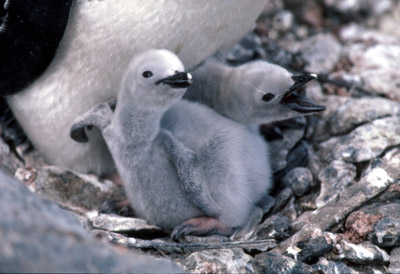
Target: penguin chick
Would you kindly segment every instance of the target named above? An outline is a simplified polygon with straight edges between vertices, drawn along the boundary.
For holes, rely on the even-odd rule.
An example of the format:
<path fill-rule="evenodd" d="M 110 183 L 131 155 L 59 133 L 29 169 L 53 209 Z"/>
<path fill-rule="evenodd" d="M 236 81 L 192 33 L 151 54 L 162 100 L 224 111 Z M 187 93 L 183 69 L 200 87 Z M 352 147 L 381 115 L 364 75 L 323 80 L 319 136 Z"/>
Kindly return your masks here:
<path fill-rule="evenodd" d="M 103 140 L 95 129 L 91 134 L 90 142 L 83 144 L 77 144 L 70 139 L 68 134 L 71 123 L 79 116 L 97 104 L 116 98 L 118 89 L 128 65 L 131 56 L 151 48 L 166 48 L 177 53 L 185 65 L 189 68 L 194 67 L 221 48 L 229 48 L 249 31 L 268 0 L 254 0 L 250 1 L 236 0 L 191 1 L 173 0 L 164 1 L 154 0 L 115 0 L 99 1 L 75 0 L 72 8 L 61 2 L 72 3 L 66 0 L 52 0 L 30 1 L 29 5 L 21 0 L 1 1 L 7 5 L 5 20 L 0 19 L 0 52 L 2 69 L 0 69 L 0 93 L 7 94 L 25 88 L 19 92 L 7 97 L 7 101 L 17 119 L 35 147 L 49 163 L 73 169 L 79 172 L 107 175 L 115 171 L 114 164 Z M 17 75 L 29 76 L 29 81 L 24 80 Z M 3 24 L 11 33 L 3 31 Z M 56 24 L 54 18 L 58 18 Z"/>
<path fill-rule="evenodd" d="M 203 103 L 212 108 L 219 113 L 235 121 L 246 124 L 257 124 L 268 123 L 314 113 L 325 110 L 324 106 L 318 105 L 295 93 L 309 81 L 317 78 L 316 74 L 306 74 L 294 76 L 283 67 L 263 61 L 256 61 L 244 64 L 237 67 L 231 67 L 224 64 L 214 58 L 210 58 L 195 70 L 192 73 L 195 80 L 194 85 L 190 87 L 184 97 L 186 99 Z M 214 77 L 206 77 L 207 73 Z"/>
<path fill-rule="evenodd" d="M 137 215 L 152 223 L 172 232 L 172 238 L 176 239 L 186 234 L 203 235 L 214 233 L 229 235 L 238 228 L 244 226 L 262 198 L 269 191 L 271 177 L 267 153 L 267 145 L 259 135 L 244 125 L 226 118 L 206 106 L 181 99 L 187 88 L 192 82 L 190 74 L 183 72 L 185 68 L 175 54 L 165 50 L 150 50 L 134 58 L 129 67 L 122 84 L 114 114 L 108 104 L 100 104 L 75 121 L 71 129 L 71 137 L 82 142 L 87 140 L 82 128 L 93 125 L 100 129 L 113 157 L 124 184 L 126 192 Z"/>

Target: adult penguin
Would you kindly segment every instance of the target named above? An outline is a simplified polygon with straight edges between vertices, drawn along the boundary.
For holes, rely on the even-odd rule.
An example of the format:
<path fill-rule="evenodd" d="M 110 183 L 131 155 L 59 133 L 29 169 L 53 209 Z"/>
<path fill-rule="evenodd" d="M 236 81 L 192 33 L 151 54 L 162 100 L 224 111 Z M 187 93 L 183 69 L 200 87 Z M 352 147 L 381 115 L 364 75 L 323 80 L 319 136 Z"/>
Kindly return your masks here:
<path fill-rule="evenodd" d="M 75 118 L 95 105 L 115 98 L 128 63 L 132 56 L 149 48 L 164 48 L 176 52 L 187 68 L 192 68 L 221 48 L 227 48 L 247 33 L 268 0 L 245 1 L 241 0 L 209 0 L 205 1 L 187 0 L 151 0 L 147 1 L 131 0 L 76 0 L 74 5 L 71 0 L 43 0 L 37 1 L 3 0 L 4 6 L 1 33 L 8 39 L 0 39 L 1 56 L 9 59 L 1 64 L 1 79 L 9 78 L 0 89 L 2 95 L 7 95 L 7 102 L 33 144 L 45 157 L 50 163 L 71 168 L 83 172 L 93 172 L 99 174 L 107 174 L 114 170 L 113 162 L 100 134 L 94 130 L 90 133 L 90 142 L 78 145 L 69 138 L 69 129 Z"/>

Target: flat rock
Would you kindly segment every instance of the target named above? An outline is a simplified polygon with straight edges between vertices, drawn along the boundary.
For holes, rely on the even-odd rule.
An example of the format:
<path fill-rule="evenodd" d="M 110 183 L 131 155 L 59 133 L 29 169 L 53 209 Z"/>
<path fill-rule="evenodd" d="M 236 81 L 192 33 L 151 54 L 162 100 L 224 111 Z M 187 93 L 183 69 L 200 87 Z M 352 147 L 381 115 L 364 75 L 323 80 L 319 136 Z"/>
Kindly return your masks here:
<path fill-rule="evenodd" d="M 230 241 L 228 237 L 219 235 L 202 236 L 186 235 L 183 238 L 184 243 L 204 244 L 208 244 L 213 243 L 217 244 L 218 243 L 228 242 Z"/>
<path fill-rule="evenodd" d="M 267 252 L 269 253 L 264 253 L 256 255 L 253 262 L 254 269 L 255 273 L 259 274 L 263 273 L 268 274 L 279 274 L 283 273 L 288 274 L 308 274 L 312 273 L 312 268 L 309 266 L 303 263 L 286 256 L 271 252 Z"/>
<path fill-rule="evenodd" d="M 256 227 L 254 234 L 256 239 L 259 240 L 273 238 L 277 240 L 281 240 L 287 238 L 289 235 L 290 229 L 290 225 L 291 221 L 286 217 L 279 213 L 277 214 L 272 216 L 266 219 L 263 223 Z"/>
<path fill-rule="evenodd" d="M 288 172 L 283 179 L 282 183 L 286 186 L 288 186 L 293 190 L 293 194 L 297 197 L 303 196 L 304 194 L 308 192 L 311 186 L 313 179 L 313 177 L 311 171 L 307 168 L 301 167 L 297 167 Z"/>
<path fill-rule="evenodd" d="M 270 250 L 276 247 L 275 241 L 270 239 L 266 240 L 236 241 L 226 241 L 226 239 L 215 240 L 214 236 L 210 238 L 206 237 L 198 237 L 197 241 L 179 243 L 171 241 L 169 238 L 160 238 L 152 240 L 146 240 L 130 237 L 117 233 L 100 230 L 93 230 L 92 232 L 94 235 L 106 238 L 110 242 L 132 249 L 149 251 L 147 250 L 155 250 L 160 251 L 165 254 L 171 254 L 175 255 L 180 254 L 192 254 L 190 253 L 206 250 L 233 249 L 239 249 L 252 250 L 258 253 Z"/>
<path fill-rule="evenodd" d="M 370 166 L 374 168 L 379 167 L 385 169 L 389 176 L 396 180 L 400 180 L 400 171 L 399 167 L 400 159 L 400 148 L 396 147 L 398 148 L 389 149 L 383 157 L 376 160 Z"/>
<path fill-rule="evenodd" d="M 307 71 L 319 73 L 328 73 L 332 71 L 339 60 L 341 52 L 341 47 L 339 43 L 333 35 L 329 34 L 318 34 L 309 38 L 303 42 L 299 51 L 304 60 L 307 62 L 305 69 Z"/>
<path fill-rule="evenodd" d="M 75 216 L 52 202 L 43 199 L 27 190 L 20 182 L 0 172 L 0 213 L 2 217 L 0 221 L 0 273 L 20 273 L 27 272 L 46 273 L 50 272 L 61 273 L 100 273 L 164 273 L 168 272 L 175 273 L 182 273 L 182 269 L 167 261 L 135 254 L 125 249 L 117 249 L 94 238 L 83 228 Z"/>
<path fill-rule="evenodd" d="M 94 229 L 98 229 L 105 230 L 113 232 L 122 233 L 127 233 L 136 237 L 145 236 L 149 237 L 162 234 L 161 228 L 148 224 L 145 220 L 136 218 L 117 216 L 119 215 L 100 214 L 99 216 L 98 212 L 92 212 L 87 214 L 89 220 Z"/>
<path fill-rule="evenodd" d="M 344 240 L 340 242 L 341 246 L 341 250 L 339 250 L 338 254 L 332 252 L 328 255 L 326 257 L 331 260 L 337 260 L 341 261 L 342 260 L 353 263 L 358 264 L 368 264 L 372 263 L 380 265 L 389 263 L 389 256 L 386 252 L 370 242 L 367 241 L 357 245 L 348 242 Z"/>
<path fill-rule="evenodd" d="M 365 98 L 355 99 L 349 98 L 347 102 L 339 107 L 332 115 L 329 121 L 329 127 L 331 134 L 336 135 L 346 133 L 358 126 L 379 118 L 390 116 L 394 116 L 399 115 L 400 111 L 400 104 L 391 100 L 383 98 Z"/>
<path fill-rule="evenodd" d="M 282 252 L 287 251 L 287 249 L 292 248 L 298 242 L 310 238 L 310 237 L 321 236 L 322 231 L 326 231 L 344 220 L 350 213 L 386 190 L 390 185 L 394 183 L 394 179 L 390 177 L 383 167 L 375 167 L 366 174 L 356 183 L 350 186 L 340 195 L 339 199 L 330 202 L 324 206 L 313 211 L 303 213 L 291 226 L 296 228 L 297 232 L 288 239 L 280 243 L 278 250 Z"/>
<path fill-rule="evenodd" d="M 90 211 L 99 209 L 104 202 L 110 200 L 124 200 L 125 196 L 122 188 L 107 180 L 100 181 L 97 176 L 80 174 L 57 167 L 48 166 L 37 168 L 21 168 L 16 171 L 16 177 L 25 183 L 25 184 L 31 191 L 56 202 L 66 208 L 78 213 L 82 214 Z"/>
<path fill-rule="evenodd" d="M 373 232 L 370 236 L 373 243 L 379 246 L 384 247 L 389 247 L 400 246 L 400 203 L 392 203 L 390 204 L 380 206 L 376 209 L 378 213 L 383 216 L 379 221 L 375 223 Z"/>
<path fill-rule="evenodd" d="M 233 249 L 205 250 L 203 251 L 194 252 L 184 259 L 179 260 L 179 264 L 184 267 L 188 271 L 194 273 L 254 273 L 253 267 L 251 263 L 252 261 L 252 257 L 246 254 L 240 249 L 235 248 Z"/>
<path fill-rule="evenodd" d="M 296 244 L 295 249 L 299 250 L 295 257 L 296 260 L 301 261 L 305 263 L 310 263 L 314 261 L 319 257 L 329 251 L 333 248 L 332 244 L 328 243 L 324 236 L 320 236 L 319 237 L 311 238 L 300 241 Z"/>
<path fill-rule="evenodd" d="M 389 269 L 389 273 L 400 273 L 400 247 L 393 249 L 390 254 L 390 260 Z"/>
<path fill-rule="evenodd" d="M 400 144 L 400 117 L 395 116 L 375 120 L 372 122 L 361 126 L 352 131 L 350 134 L 339 137 L 334 137 L 320 144 L 320 151 L 319 156 L 327 162 L 330 162 L 336 159 L 341 159 L 348 162 L 357 163 L 367 161 L 375 158 L 382 154 L 387 148 L 398 145 Z"/>
<path fill-rule="evenodd" d="M 322 271 L 322 273 L 327 274 L 344 274 L 342 273 L 351 274 L 358 274 L 359 272 L 347 266 L 345 263 L 336 261 L 330 261 L 323 257 L 322 256 L 318 262 L 318 263 L 312 265 L 312 268 L 317 271 Z"/>
<path fill-rule="evenodd" d="M 321 186 L 320 193 L 316 200 L 316 206 L 321 207 L 338 197 L 342 191 L 345 191 L 345 189 L 349 184 L 353 182 L 357 175 L 356 167 L 352 164 L 348 163 L 338 160 L 334 160 L 324 169 L 320 172 L 318 178 L 321 182 Z"/>

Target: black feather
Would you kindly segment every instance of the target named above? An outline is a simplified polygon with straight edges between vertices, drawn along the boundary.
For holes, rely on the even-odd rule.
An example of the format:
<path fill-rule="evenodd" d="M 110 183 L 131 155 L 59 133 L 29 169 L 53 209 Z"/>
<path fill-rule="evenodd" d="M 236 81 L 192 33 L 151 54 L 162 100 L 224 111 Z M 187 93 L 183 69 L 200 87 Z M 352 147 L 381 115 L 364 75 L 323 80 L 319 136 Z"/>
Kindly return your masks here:
<path fill-rule="evenodd" d="M 28 85 L 44 72 L 52 60 L 64 34 L 73 2 L 73 0 L 37 0 L 33 1 L 15 0 L 0 0 L 0 80 L 0 95 L 9 95 L 19 91 Z"/>

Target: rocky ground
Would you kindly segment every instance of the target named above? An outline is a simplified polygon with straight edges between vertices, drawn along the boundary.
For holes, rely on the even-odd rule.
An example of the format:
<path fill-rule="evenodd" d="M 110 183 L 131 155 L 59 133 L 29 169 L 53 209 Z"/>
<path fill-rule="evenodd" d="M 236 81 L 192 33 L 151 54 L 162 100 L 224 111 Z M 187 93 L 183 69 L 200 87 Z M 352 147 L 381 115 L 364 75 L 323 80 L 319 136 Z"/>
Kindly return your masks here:
<path fill-rule="evenodd" d="M 309 0 L 270 0 L 252 33 L 248 34 L 227 57 L 227 61 L 235 65 L 261 58 L 281 65 L 296 72 L 317 72 L 320 81 L 309 84 L 304 92 L 314 101 L 327 107 L 326 111 L 318 115 L 261 127 L 261 132 L 269 139 L 277 186 L 269 198 L 271 202 L 255 222 L 229 238 L 220 236 L 204 237 L 187 237 L 179 243 L 171 241 L 160 229 L 136 218 L 99 213 L 99 209 L 107 201 L 124 199 L 123 190 L 109 181 L 100 179 L 92 175 L 84 175 L 46 165 L 35 151 L 24 153 L 25 145 L 13 145 L 7 136 L 12 135 L 2 124 L 0 145 L 0 170 L 13 175 L 26 185 L 28 189 L 72 212 L 100 242 L 108 241 L 125 250 L 172 260 L 188 272 L 233 273 L 400 273 L 400 27 L 400 4 L 398 0 Z M 10 241 L 2 232 L 6 230 L 0 221 L 0 238 L 3 247 Z M 113 257 L 108 261 L 126 270 L 130 268 Z M 24 245 L 41 245 L 29 237 L 23 238 Z M 4 247 L 10 262 L 18 253 Z M 56 213 L 60 223 L 68 222 L 63 213 Z M 7 228 L 17 232 L 17 223 L 8 223 Z M 6 203 L 0 207 L 9 216 Z M 95 241 L 87 240 L 87 245 L 97 246 Z M 60 235 L 71 233 L 62 227 Z M 38 264 L 43 263 L 37 254 Z M 108 267 L 111 273 L 117 268 Z M 130 215 L 129 210 L 120 215 Z M 20 214 L 25 218 L 29 218 L 28 214 Z M 103 269 L 93 267 L 88 270 Z"/>

